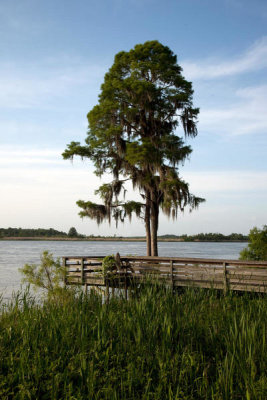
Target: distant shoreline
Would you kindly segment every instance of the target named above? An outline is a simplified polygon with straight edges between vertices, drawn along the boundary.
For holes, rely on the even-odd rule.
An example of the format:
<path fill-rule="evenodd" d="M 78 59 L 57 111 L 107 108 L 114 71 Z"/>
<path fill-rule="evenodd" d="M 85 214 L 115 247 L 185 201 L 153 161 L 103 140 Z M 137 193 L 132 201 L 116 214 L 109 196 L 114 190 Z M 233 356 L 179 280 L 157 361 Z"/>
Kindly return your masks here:
<path fill-rule="evenodd" d="M 118 242 L 116 241 L 135 242 L 146 242 L 146 238 L 131 238 L 123 237 L 119 238 L 115 237 L 105 238 L 106 237 L 84 238 L 76 238 L 54 237 L 1 237 L 0 241 L 82 241 L 86 242 L 97 241 L 112 241 Z M 218 242 L 227 243 L 247 243 L 247 240 L 201 240 L 197 239 L 193 240 L 186 240 L 178 238 L 162 238 L 158 237 L 158 242 L 185 242 L 183 243 L 190 242 L 197 242 L 195 243 L 202 242 L 209 242 L 220 243 Z"/>

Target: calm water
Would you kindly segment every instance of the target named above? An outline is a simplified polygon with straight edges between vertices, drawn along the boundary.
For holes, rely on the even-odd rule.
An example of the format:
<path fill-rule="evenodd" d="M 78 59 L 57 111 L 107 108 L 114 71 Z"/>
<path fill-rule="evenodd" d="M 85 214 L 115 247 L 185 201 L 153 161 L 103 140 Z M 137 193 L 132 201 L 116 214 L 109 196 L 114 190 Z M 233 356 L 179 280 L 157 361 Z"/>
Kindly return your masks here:
<path fill-rule="evenodd" d="M 26 263 L 38 263 L 40 259 L 40 254 L 45 250 L 52 252 L 55 257 L 82 255 L 105 255 L 114 254 L 118 252 L 122 255 L 146 255 L 146 247 L 145 242 L 103 242 L 93 241 L 89 242 L 79 241 L 72 242 L 62 241 L 0 241 L 0 294 L 3 293 L 4 298 L 9 298 L 13 292 L 20 288 L 21 276 L 17 269 L 21 267 Z M 244 243 L 211 243 L 161 242 L 159 245 L 159 255 L 162 256 L 208 258 L 239 259 L 239 252 L 248 244 Z"/>

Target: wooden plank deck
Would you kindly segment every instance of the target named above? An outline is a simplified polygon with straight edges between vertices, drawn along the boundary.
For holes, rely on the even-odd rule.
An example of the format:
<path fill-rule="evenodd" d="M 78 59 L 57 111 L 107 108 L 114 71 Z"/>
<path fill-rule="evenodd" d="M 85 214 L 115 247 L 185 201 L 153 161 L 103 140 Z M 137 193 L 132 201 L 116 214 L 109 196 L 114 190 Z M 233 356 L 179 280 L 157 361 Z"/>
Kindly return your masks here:
<path fill-rule="evenodd" d="M 193 258 L 132 256 L 126 257 L 121 257 L 117 253 L 115 270 L 103 276 L 102 261 L 105 256 L 73 256 L 63 257 L 63 264 L 66 268 L 66 277 L 65 281 L 66 285 L 83 285 L 95 287 L 103 287 L 124 288 L 127 295 L 127 290 L 132 284 L 137 283 L 142 284 L 148 276 L 154 276 L 157 281 L 161 281 L 173 288 L 180 287 L 195 287 L 220 289 L 225 291 L 232 290 L 267 293 L 267 262 L 213 259 Z"/>

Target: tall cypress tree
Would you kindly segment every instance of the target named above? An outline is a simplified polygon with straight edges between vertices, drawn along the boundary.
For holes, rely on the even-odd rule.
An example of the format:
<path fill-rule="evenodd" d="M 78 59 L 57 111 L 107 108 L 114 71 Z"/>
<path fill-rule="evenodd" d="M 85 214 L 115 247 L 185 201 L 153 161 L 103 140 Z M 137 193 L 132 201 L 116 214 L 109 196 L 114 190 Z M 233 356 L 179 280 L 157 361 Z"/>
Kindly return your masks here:
<path fill-rule="evenodd" d="M 100 176 L 104 173 L 111 173 L 114 179 L 111 183 L 102 185 L 96 192 L 103 199 L 103 204 L 97 204 L 80 200 L 76 202 L 81 209 L 80 215 L 96 219 L 99 224 L 104 220 L 114 218 L 118 223 L 134 213 L 145 220 L 147 243 L 147 255 L 158 255 L 157 238 L 159 211 L 161 207 L 165 214 L 176 218 L 178 211 L 183 211 L 186 205 L 193 209 L 205 200 L 190 194 L 189 185 L 180 178 L 178 168 L 190 154 L 192 150 L 179 135 L 179 126 L 181 126 L 185 136 L 194 137 L 198 134 L 196 125 L 199 109 L 193 107 L 193 95 L 192 84 L 181 75 L 182 68 L 177 64 L 177 58 L 169 48 L 156 41 L 150 41 L 136 46 L 131 51 L 118 53 L 110 70 L 106 73 L 99 97 L 99 103 L 87 114 L 89 127 L 84 146 L 77 142 L 71 142 L 63 154 L 64 159 L 72 159 L 76 155 L 90 159 L 94 163 L 96 175 Z M 126 180 L 132 180 L 133 188 L 139 190 L 142 202 L 120 201 L 119 196 L 124 189 L 124 185 Z"/>

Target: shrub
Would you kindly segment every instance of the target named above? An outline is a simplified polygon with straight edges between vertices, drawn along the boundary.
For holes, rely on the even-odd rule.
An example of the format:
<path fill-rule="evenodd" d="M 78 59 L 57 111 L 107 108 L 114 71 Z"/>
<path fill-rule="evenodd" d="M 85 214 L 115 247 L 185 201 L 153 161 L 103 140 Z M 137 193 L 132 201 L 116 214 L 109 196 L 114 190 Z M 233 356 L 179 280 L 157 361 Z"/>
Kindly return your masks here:
<path fill-rule="evenodd" d="M 116 263 L 115 259 L 113 255 L 109 255 L 105 257 L 104 258 L 102 262 L 102 273 L 105 278 L 108 275 L 112 275 L 113 272 L 116 271 Z"/>
<path fill-rule="evenodd" d="M 249 243 L 247 248 L 243 249 L 240 253 L 240 260 L 248 260 L 263 261 L 267 261 L 267 225 L 264 225 L 261 231 L 260 229 L 259 229 L 255 227 L 254 228 L 250 230 L 249 237 Z"/>
<path fill-rule="evenodd" d="M 66 272 L 65 267 L 62 266 L 59 258 L 54 259 L 52 254 L 47 251 L 44 251 L 41 256 L 41 265 L 31 264 L 26 264 L 21 268 L 19 269 L 20 273 L 24 276 L 22 281 L 33 285 L 34 289 L 42 288 L 46 290 L 48 295 L 54 297 L 58 293 L 62 291 L 65 274 Z"/>

